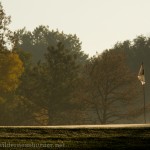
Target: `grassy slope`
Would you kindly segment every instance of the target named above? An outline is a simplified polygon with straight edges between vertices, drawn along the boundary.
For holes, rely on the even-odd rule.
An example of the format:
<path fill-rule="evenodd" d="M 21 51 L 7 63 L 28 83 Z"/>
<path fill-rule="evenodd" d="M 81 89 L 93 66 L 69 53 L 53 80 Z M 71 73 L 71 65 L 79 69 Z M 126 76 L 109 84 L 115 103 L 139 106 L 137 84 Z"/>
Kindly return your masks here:
<path fill-rule="evenodd" d="M 3 144 L 3 146 L 7 144 L 7 149 L 18 149 L 16 148 L 10 148 L 10 144 L 32 144 L 32 148 L 30 147 L 25 149 L 49 149 L 43 146 L 40 148 L 40 146 L 33 145 L 34 144 L 45 144 L 45 143 L 49 144 L 49 148 L 52 149 L 56 149 L 54 148 L 60 147 L 60 149 L 67 149 L 71 148 L 73 149 L 78 148 L 85 149 L 90 148 L 88 149 L 97 148 L 121 149 L 128 148 L 145 148 L 150 149 L 150 127 L 145 127 L 133 128 L 135 127 L 126 128 L 122 127 L 118 128 L 49 128 L 27 127 L 23 127 L 19 128 L 15 127 L 0 127 L 0 144 Z"/>

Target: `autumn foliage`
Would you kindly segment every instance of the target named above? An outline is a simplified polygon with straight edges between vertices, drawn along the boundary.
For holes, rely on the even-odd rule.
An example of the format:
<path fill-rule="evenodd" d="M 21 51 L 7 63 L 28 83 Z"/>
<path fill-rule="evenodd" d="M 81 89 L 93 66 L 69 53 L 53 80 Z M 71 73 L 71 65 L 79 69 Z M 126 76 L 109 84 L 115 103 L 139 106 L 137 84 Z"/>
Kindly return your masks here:
<path fill-rule="evenodd" d="M 8 52 L 1 52 L 0 55 L 0 91 L 3 92 L 9 92 L 15 90 L 18 86 L 20 82 L 19 78 L 23 72 L 24 68 L 23 70 L 23 64 L 19 57 L 16 53 L 10 52 L 6 51 Z"/>

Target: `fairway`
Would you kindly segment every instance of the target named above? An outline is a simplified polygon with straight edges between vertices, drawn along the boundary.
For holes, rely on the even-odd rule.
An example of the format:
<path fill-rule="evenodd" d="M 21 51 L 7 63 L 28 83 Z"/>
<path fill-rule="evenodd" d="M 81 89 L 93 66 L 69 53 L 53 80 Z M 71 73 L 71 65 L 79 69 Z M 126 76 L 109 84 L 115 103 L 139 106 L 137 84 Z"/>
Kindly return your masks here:
<path fill-rule="evenodd" d="M 150 125 L 147 125 L 142 124 L 138 125 L 87 125 L 65 126 L 11 126 L 6 126 L 0 127 L 0 149 L 9 149 L 13 150 L 18 149 L 69 149 L 90 149 L 103 148 L 112 149 L 141 148 L 145 148 L 149 149 L 150 147 Z"/>

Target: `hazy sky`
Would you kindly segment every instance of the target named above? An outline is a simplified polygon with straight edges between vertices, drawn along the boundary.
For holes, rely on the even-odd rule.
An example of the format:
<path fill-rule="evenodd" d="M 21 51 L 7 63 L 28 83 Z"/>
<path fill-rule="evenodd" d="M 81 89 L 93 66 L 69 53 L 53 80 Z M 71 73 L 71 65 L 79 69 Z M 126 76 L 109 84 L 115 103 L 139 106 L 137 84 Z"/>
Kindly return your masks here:
<path fill-rule="evenodd" d="M 118 41 L 123 41 L 129 39 L 131 40 L 137 36 L 142 34 L 148 36 L 150 35 L 150 0 L 1 0 L 2 4 L 7 15 L 10 15 L 12 18 L 12 22 L 10 26 L 11 29 L 14 30 L 26 27 L 27 29 L 32 31 L 36 27 L 40 25 L 48 25 L 50 30 L 52 29 L 62 31 L 67 34 L 69 33 L 77 35 L 82 43 L 82 50 L 91 55 L 95 54 L 96 51 L 100 53 L 104 50 L 112 47 Z"/>

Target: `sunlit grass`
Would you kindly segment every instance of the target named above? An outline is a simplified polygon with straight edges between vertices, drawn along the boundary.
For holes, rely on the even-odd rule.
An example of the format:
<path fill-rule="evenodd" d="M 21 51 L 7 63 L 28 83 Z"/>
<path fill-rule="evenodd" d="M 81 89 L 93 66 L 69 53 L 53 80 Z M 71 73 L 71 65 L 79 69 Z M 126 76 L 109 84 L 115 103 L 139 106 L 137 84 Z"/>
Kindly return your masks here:
<path fill-rule="evenodd" d="M 72 148 L 72 149 L 81 148 L 81 149 L 86 148 L 112 148 L 116 149 L 125 148 L 141 148 L 139 147 L 145 148 L 150 147 L 149 140 L 150 142 L 150 128 L 147 124 L 147 126 L 142 126 L 134 127 L 136 126 L 128 127 L 109 127 L 111 126 L 106 127 L 102 126 L 103 127 L 74 127 L 73 129 L 73 125 L 71 128 L 67 127 L 42 127 L 0 127 L 0 144 L 32 144 L 27 148 L 30 149 L 48 149 L 48 147 L 41 147 L 38 145 L 38 147 L 33 147 L 35 146 L 34 144 L 49 144 L 50 147 L 54 149 L 61 148 L 67 149 Z M 10 149 L 18 149 L 14 147 Z"/>

